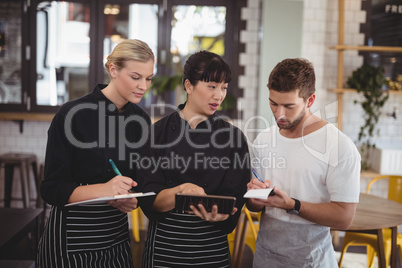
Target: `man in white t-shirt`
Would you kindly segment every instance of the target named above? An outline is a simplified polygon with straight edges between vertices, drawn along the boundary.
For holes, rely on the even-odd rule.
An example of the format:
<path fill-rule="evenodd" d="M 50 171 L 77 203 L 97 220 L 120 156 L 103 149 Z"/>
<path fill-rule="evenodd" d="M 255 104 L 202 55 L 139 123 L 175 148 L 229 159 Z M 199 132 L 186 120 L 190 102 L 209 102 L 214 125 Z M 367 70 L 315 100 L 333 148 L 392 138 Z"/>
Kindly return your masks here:
<path fill-rule="evenodd" d="M 325 268 L 338 267 L 330 235 L 330 228 L 347 229 L 352 222 L 359 198 L 360 184 L 360 154 L 352 141 L 334 126 L 313 114 L 310 109 L 315 100 L 315 76 L 312 64 L 306 59 L 286 59 L 276 65 L 270 75 L 268 85 L 270 107 L 278 125 L 273 126 L 260 133 L 253 144 L 253 152 L 252 165 L 264 182 L 254 178 L 248 183 L 248 189 L 273 188 L 275 194 L 267 199 L 249 199 L 246 206 L 253 211 L 262 211 L 260 226 L 253 263 L 253 267 L 327 267 Z"/>

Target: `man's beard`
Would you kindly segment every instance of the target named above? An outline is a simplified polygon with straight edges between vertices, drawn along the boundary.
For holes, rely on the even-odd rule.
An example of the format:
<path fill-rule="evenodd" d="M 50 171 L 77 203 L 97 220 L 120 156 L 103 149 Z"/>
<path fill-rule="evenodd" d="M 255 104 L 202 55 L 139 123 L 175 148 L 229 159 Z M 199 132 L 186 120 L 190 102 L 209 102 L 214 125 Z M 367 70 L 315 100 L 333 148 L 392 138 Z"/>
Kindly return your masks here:
<path fill-rule="evenodd" d="M 291 122 L 287 121 L 289 122 L 285 125 L 283 125 L 277 124 L 280 129 L 284 129 L 286 130 L 291 129 L 296 126 L 301 122 L 304 117 L 305 113 L 305 109 L 303 109 L 296 119 Z"/>

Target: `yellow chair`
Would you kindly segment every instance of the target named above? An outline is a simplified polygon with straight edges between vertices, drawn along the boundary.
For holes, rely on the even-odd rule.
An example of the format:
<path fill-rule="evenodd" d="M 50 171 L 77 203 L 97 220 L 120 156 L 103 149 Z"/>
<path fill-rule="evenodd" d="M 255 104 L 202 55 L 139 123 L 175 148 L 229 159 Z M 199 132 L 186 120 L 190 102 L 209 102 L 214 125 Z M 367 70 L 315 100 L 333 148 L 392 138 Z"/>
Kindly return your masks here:
<path fill-rule="evenodd" d="M 240 267 L 244 250 L 244 246 L 247 245 L 251 250 L 254 255 L 256 241 L 259 228 L 259 224 L 261 212 L 257 213 L 251 212 L 244 206 L 236 228 L 232 233 L 228 235 L 229 247 L 232 258 L 233 268 Z"/>
<path fill-rule="evenodd" d="M 367 246 L 367 259 L 368 267 L 372 268 L 374 263 L 375 256 L 377 255 L 378 250 L 377 235 L 371 234 L 366 234 L 351 232 L 346 232 L 343 242 L 341 256 L 339 262 L 339 267 L 342 267 L 342 263 L 344 255 L 347 250 L 348 246 Z M 374 178 L 370 181 L 367 187 L 366 193 L 369 195 L 372 184 L 377 181 L 387 179 L 389 180 L 388 191 L 388 199 L 401 203 L 402 203 L 402 176 L 392 175 L 382 175 Z M 386 259 L 386 267 L 388 267 L 391 253 L 391 229 L 383 229 L 384 246 L 384 250 Z M 401 262 L 402 260 L 402 234 L 398 233 L 397 236 L 397 244 L 400 252 Z"/>
<path fill-rule="evenodd" d="M 132 231 L 135 242 L 140 242 L 140 229 L 143 229 L 143 226 L 141 212 L 141 210 L 138 206 L 138 208 L 132 211 L 131 213 L 132 227 Z"/>

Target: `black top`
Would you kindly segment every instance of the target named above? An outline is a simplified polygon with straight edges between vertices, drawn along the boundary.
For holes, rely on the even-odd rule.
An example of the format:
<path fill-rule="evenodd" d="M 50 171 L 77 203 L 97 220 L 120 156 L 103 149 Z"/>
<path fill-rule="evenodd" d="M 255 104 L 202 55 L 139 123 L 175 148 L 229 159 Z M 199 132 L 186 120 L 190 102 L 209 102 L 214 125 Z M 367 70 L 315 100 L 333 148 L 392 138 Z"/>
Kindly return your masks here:
<path fill-rule="evenodd" d="M 129 102 L 124 108 L 123 112 L 119 113 L 115 105 L 100 92 L 107 85 L 97 85 L 93 92 L 83 97 L 64 104 L 56 114 L 49 128 L 45 162 L 44 180 L 41 185 L 41 196 L 47 203 L 61 207 L 65 205 L 74 189 L 80 185 L 89 184 L 104 183 L 116 176 L 108 160 L 113 159 L 122 174 L 135 179 L 135 169 L 130 168 L 128 147 L 132 153 L 143 141 L 143 130 L 148 128 L 151 122 L 149 116 L 138 106 Z"/>
<path fill-rule="evenodd" d="M 161 119 L 152 126 L 150 132 L 150 141 L 145 148 L 147 152 L 142 154 L 142 158 L 132 158 L 132 163 L 137 168 L 140 187 L 143 192 L 153 191 L 157 193 L 164 189 L 171 188 L 184 183 L 192 183 L 204 188 L 205 194 L 214 195 L 235 196 L 236 200 L 237 213 L 229 217 L 226 221 L 214 223 L 222 232 L 228 234 L 234 229 L 245 201 L 243 196 L 247 189 L 247 184 L 250 179 L 249 152 L 246 138 L 242 132 L 236 127 L 214 114 L 204 121 L 198 124 L 196 129 L 191 129 L 188 123 L 180 117 L 177 111 Z M 152 207 L 155 196 L 139 199 L 140 206 L 148 218 L 157 220 L 165 217 L 167 213 L 160 213 L 152 211 Z M 181 105 L 178 109 L 183 109 L 185 105 Z"/>

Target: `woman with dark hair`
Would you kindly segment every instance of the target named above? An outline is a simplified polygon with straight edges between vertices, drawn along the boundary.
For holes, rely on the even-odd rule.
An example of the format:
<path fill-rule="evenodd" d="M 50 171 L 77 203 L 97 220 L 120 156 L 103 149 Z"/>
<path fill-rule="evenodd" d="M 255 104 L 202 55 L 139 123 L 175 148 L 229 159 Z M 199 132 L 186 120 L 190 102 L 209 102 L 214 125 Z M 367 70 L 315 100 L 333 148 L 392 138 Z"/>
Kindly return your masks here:
<path fill-rule="evenodd" d="M 178 110 L 156 122 L 151 129 L 151 140 L 142 156 L 151 158 L 156 165 L 150 168 L 138 167 L 139 176 L 143 182 L 140 186 L 143 192 L 154 191 L 157 195 L 139 201 L 142 209 L 150 221 L 143 259 L 143 267 L 211 267 L 231 267 L 227 236 L 235 227 L 244 203 L 243 197 L 250 179 L 249 156 L 247 141 L 241 130 L 214 114 L 226 96 L 228 84 L 231 80 L 231 72 L 227 63 L 218 55 L 205 51 L 200 51 L 189 57 L 184 67 L 183 83 L 187 96 L 187 101 L 178 107 Z M 231 196 L 236 197 L 236 203 L 231 215 L 218 213 L 218 208 L 215 204 L 211 212 L 207 212 L 203 205 L 191 206 L 191 213 L 184 213 L 175 210 L 175 197 L 176 193 Z"/>
<path fill-rule="evenodd" d="M 137 198 L 131 198 L 116 200 L 105 203 L 77 206 L 65 206 L 67 204 L 102 197 L 125 194 L 138 184 L 131 178 L 135 178 L 135 171 L 131 170 L 128 161 L 128 143 L 131 149 L 139 144 L 151 121 L 148 115 L 137 105 L 150 86 L 154 70 L 154 54 L 147 44 L 139 40 L 126 40 L 119 43 L 108 57 L 104 67 L 111 77 L 108 85 L 98 84 L 92 93 L 64 104 L 56 114 L 48 131 L 48 140 L 46 152 L 44 179 L 40 189 L 43 200 L 52 206 L 49 218 L 38 248 L 37 267 L 55 268 L 66 267 L 133 267 L 127 213 L 137 208 Z M 123 175 L 116 176 L 108 160 L 112 158 Z"/>

